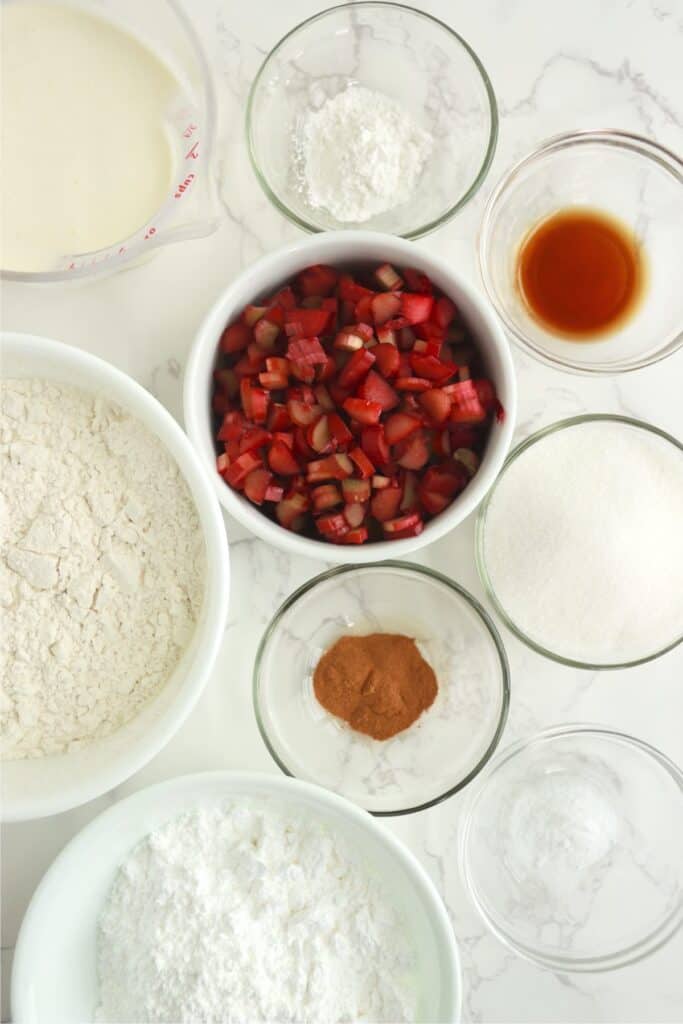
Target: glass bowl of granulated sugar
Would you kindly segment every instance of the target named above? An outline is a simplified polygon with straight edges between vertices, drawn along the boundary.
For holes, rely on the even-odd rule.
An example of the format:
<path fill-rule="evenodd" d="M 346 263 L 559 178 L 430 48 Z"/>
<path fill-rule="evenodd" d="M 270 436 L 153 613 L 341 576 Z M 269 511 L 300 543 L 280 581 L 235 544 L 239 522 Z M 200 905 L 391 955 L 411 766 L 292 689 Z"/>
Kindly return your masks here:
<path fill-rule="evenodd" d="M 683 641 L 683 444 L 650 424 L 618 415 L 582 415 L 552 424 L 523 441 L 511 454 L 480 510 L 477 525 L 477 558 L 480 575 L 498 614 L 519 638 L 541 654 L 565 664 L 593 670 L 624 668 L 654 659 Z"/>
<path fill-rule="evenodd" d="M 487 73 L 470 45 L 447 25 L 425 13 L 400 4 L 365 2 L 342 5 L 313 16 L 284 35 L 265 59 L 253 83 L 248 102 L 246 130 L 251 161 L 262 188 L 277 208 L 306 231 L 319 231 L 361 226 L 409 238 L 418 238 L 446 222 L 475 194 L 487 174 L 495 149 L 498 127 L 496 100 Z"/>

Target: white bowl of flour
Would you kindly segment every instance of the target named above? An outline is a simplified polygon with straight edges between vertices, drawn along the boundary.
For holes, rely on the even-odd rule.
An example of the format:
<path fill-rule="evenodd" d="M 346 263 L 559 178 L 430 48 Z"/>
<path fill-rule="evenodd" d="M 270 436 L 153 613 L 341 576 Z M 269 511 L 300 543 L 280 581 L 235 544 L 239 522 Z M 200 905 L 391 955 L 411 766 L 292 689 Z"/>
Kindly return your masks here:
<path fill-rule="evenodd" d="M 69 843 L 48 871 L 30 903 L 17 943 L 12 980 L 12 1018 L 26 1024 L 75 1024 L 82 1021 L 257 1020 L 419 1020 L 456 1022 L 460 1019 L 461 981 L 458 951 L 446 910 L 431 880 L 412 854 L 365 812 L 336 795 L 308 783 L 264 775 L 220 771 L 175 778 L 138 792 L 103 812 Z"/>
<path fill-rule="evenodd" d="M 196 702 L 215 659 L 227 613 L 229 582 L 227 542 L 218 504 L 184 434 L 170 414 L 140 385 L 102 360 L 49 339 L 8 333 L 1 336 L 3 378 L 0 408 L 0 518 L 0 593 L 4 623 L 0 646 L 0 739 L 2 743 L 1 799 L 3 820 L 24 820 L 61 812 L 101 795 L 135 773 L 171 738 Z"/>

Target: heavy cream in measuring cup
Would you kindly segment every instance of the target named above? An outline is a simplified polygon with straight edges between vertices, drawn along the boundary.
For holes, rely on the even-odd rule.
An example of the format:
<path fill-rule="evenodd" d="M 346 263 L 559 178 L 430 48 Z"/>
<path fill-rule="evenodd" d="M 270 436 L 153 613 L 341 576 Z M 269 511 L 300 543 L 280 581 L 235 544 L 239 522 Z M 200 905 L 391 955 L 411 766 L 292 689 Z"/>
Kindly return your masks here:
<path fill-rule="evenodd" d="M 165 123 L 170 102 L 179 89 L 171 71 L 135 38 L 102 19 L 68 6 L 26 3 L 2 3 L 0 29 L 2 35 L 0 76 L 1 94 L 0 187 L 1 204 L 0 262 L 4 270 L 41 272 L 63 266 L 66 255 L 93 251 L 115 244 L 142 228 L 160 207 L 169 193 L 174 161 Z"/>

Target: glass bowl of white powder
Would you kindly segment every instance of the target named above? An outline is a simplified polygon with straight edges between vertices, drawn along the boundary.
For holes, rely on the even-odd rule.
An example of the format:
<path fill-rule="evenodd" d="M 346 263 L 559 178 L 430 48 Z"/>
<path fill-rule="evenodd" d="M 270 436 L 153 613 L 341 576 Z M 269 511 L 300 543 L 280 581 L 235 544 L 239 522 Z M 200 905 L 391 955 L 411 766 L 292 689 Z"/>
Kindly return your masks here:
<path fill-rule="evenodd" d="M 551 728 L 510 746 L 500 754 L 472 792 L 460 833 L 461 865 L 470 895 L 489 928 L 518 954 L 554 971 L 591 972 L 610 970 L 640 960 L 662 946 L 683 923 L 683 772 L 662 753 L 636 738 L 599 726 L 578 724 Z"/>
<path fill-rule="evenodd" d="M 481 185 L 491 164 L 497 139 L 498 117 L 494 93 L 485 69 L 471 47 L 447 25 L 425 13 L 400 4 L 363 2 L 341 5 L 318 14 L 292 29 L 270 52 L 254 80 L 248 101 L 246 131 L 252 164 L 260 184 L 276 207 L 305 231 L 319 231 L 362 226 L 409 238 L 418 238 L 443 224 L 467 203 Z"/>
<path fill-rule="evenodd" d="M 588 414 L 557 422 L 528 437 L 512 453 L 480 509 L 477 524 L 477 559 L 480 576 L 497 611 L 507 625 L 523 642 L 538 652 L 561 663 L 592 670 L 625 668 L 657 658 L 683 641 L 683 446 L 677 439 L 647 423 L 617 415 Z"/>

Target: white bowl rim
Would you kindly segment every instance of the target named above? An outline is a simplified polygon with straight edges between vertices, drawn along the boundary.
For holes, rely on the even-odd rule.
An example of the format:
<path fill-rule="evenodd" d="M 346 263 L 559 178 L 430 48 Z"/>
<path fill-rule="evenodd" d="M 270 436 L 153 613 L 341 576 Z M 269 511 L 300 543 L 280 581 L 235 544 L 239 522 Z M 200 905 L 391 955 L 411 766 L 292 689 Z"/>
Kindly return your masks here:
<path fill-rule="evenodd" d="M 126 781 L 152 759 L 176 733 L 194 707 L 207 682 L 221 644 L 228 611 L 230 575 L 229 550 L 223 517 L 207 476 L 196 457 L 196 452 L 179 424 L 167 409 L 140 384 L 127 374 L 101 358 L 83 350 L 45 336 L 3 330 L 0 334 L 0 360 L 5 346 L 19 355 L 38 356 L 48 353 L 66 366 L 83 367 L 105 380 L 113 381 L 129 400 L 123 402 L 133 416 L 137 406 L 143 405 L 187 455 L 187 471 L 181 470 L 189 485 L 200 520 L 208 557 L 205 596 L 206 608 L 204 634 L 175 701 L 167 708 L 163 719 L 155 723 L 146 735 L 147 742 L 129 759 L 117 758 L 116 763 L 68 787 L 55 798 L 13 798 L 10 808 L 3 793 L 1 816 L 3 823 L 37 819 L 72 809 L 100 796 Z M 165 440 L 160 441 L 175 459 Z"/>
<path fill-rule="evenodd" d="M 356 230 L 317 233 L 288 243 L 246 267 L 221 291 L 199 326 L 186 366 L 183 385 L 183 405 L 186 430 L 213 482 L 215 492 L 221 505 L 250 532 L 281 550 L 335 564 L 372 562 L 386 558 L 400 558 L 439 539 L 462 522 L 481 502 L 500 472 L 511 443 L 516 419 L 517 403 L 516 381 L 510 348 L 498 318 L 487 297 L 449 267 L 444 259 L 435 257 L 413 242 L 380 232 Z M 482 465 L 473 480 L 446 510 L 428 522 L 417 537 L 347 546 L 301 536 L 278 525 L 230 488 L 215 471 L 215 449 L 206 445 L 198 416 L 198 405 L 205 380 L 200 368 L 207 349 L 215 353 L 218 338 L 216 322 L 225 323 L 224 309 L 234 303 L 233 296 L 240 291 L 249 275 L 278 277 L 277 268 L 284 261 L 301 255 L 303 267 L 307 253 L 315 253 L 314 262 L 344 263 L 345 253 L 352 262 L 355 251 L 365 247 L 381 247 L 387 258 L 417 266 L 427 272 L 450 278 L 454 286 L 477 311 L 485 323 L 501 363 L 502 373 L 509 395 L 505 405 L 505 420 L 493 442 L 496 449 L 487 465 Z M 361 253 L 356 260 L 369 259 Z"/>
<path fill-rule="evenodd" d="M 15 947 L 11 979 L 11 1014 L 13 1021 L 29 1020 L 27 999 L 23 994 L 32 973 L 32 931 L 40 928 L 41 915 L 49 912 L 49 890 L 58 879 L 63 864 L 78 857 L 89 842 L 91 833 L 115 826 L 117 818 L 134 813 L 137 805 L 147 803 L 153 795 L 159 803 L 167 795 L 207 783 L 207 788 L 218 783 L 226 784 L 226 796 L 242 789 L 287 794 L 303 796 L 346 817 L 372 833 L 412 876 L 427 905 L 429 914 L 438 932 L 439 943 L 452 964 L 452 973 L 447 998 L 451 1008 L 451 1021 L 460 1021 L 462 1002 L 462 966 L 453 928 L 443 900 L 427 871 L 410 849 L 365 810 L 342 797 L 313 783 L 263 772 L 224 769 L 176 776 L 144 788 L 120 800 L 100 813 L 75 835 L 60 852 L 48 868 L 35 890 L 23 918 Z M 48 910 L 40 905 L 48 899 Z"/>

